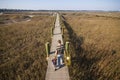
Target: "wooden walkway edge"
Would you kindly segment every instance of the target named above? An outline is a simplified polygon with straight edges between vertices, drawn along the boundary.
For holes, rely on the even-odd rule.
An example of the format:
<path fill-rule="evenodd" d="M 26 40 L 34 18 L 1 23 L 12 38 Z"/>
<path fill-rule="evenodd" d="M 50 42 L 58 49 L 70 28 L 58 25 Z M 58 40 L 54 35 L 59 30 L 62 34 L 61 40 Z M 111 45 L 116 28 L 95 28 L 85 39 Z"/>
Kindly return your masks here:
<path fill-rule="evenodd" d="M 55 23 L 55 27 L 53 33 L 52 42 L 50 52 L 51 50 L 51 54 L 49 56 L 47 70 L 45 80 L 70 80 L 68 69 L 68 68 L 69 67 L 65 66 L 55 71 L 54 68 L 54 67 L 51 60 L 54 58 L 54 51 L 56 50 L 57 46 L 57 41 L 60 40 L 61 40 L 62 44 L 63 42 L 61 30 L 61 27 L 59 19 L 59 15 L 57 12 L 56 22 Z"/>

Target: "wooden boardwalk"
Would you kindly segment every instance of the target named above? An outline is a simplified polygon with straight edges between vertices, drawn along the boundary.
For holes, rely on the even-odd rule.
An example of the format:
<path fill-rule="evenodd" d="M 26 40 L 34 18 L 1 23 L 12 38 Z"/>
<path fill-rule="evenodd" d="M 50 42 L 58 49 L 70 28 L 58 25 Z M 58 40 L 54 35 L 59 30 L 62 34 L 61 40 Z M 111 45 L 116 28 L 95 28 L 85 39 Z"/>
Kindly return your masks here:
<path fill-rule="evenodd" d="M 68 68 L 69 67 L 65 66 L 55 71 L 54 68 L 54 67 L 51 60 L 54 58 L 54 53 L 57 47 L 57 41 L 60 40 L 61 40 L 61 41 L 63 45 L 63 42 L 61 30 L 60 28 L 61 28 L 59 20 L 59 14 L 57 14 L 55 25 L 55 28 L 54 28 L 52 40 L 51 48 L 50 52 L 51 50 L 51 53 L 48 60 L 48 65 L 47 69 L 46 76 L 45 80 L 70 80 L 69 75 Z"/>

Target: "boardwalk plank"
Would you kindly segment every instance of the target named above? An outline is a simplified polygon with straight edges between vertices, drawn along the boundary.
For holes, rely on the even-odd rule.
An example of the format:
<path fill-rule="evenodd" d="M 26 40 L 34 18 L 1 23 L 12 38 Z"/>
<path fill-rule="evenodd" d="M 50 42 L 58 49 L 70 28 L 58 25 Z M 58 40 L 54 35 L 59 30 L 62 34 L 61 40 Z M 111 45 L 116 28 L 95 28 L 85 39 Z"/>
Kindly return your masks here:
<path fill-rule="evenodd" d="M 69 76 L 68 67 L 66 66 L 63 67 L 55 71 L 54 72 L 54 67 L 51 60 L 54 58 L 54 53 L 52 54 L 50 54 L 48 61 L 48 65 L 47 69 L 46 76 L 45 80 L 70 80 Z M 57 14 L 55 26 L 53 34 L 51 48 L 51 52 L 54 52 L 56 50 L 57 46 L 57 41 L 60 40 L 61 40 L 62 44 L 63 44 L 62 34 L 61 33 L 61 29 L 59 28 L 61 28 L 59 20 L 59 14 Z"/>

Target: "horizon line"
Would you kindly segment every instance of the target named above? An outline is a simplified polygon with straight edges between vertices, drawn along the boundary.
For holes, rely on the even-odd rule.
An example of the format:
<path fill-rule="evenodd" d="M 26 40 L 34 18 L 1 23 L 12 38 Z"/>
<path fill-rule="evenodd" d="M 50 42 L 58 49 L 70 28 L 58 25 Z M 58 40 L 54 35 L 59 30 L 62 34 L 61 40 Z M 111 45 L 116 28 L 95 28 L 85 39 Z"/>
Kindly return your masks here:
<path fill-rule="evenodd" d="M 93 9 L 89 10 L 91 9 L 86 10 L 88 9 L 19 9 L 7 8 L 0 8 L 1 9 L 14 10 L 31 10 L 35 11 L 42 10 L 52 10 L 50 11 L 55 10 L 70 11 L 120 11 L 120 10 L 108 10 L 96 9 L 97 10 Z"/>

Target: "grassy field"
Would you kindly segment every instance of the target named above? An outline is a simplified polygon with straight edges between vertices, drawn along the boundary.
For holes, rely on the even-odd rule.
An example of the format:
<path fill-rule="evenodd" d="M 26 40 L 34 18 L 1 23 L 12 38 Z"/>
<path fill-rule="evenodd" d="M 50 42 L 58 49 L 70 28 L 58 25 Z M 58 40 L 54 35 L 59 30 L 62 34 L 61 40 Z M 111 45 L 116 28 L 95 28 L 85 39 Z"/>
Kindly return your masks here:
<path fill-rule="evenodd" d="M 44 16 L 43 12 L 42 14 L 37 13 L 37 15 L 35 14 L 31 14 L 35 16 L 31 17 L 27 15 L 29 15 L 29 13 L 25 14 L 21 13 L 18 14 L 6 14 L 0 15 L 1 19 L 0 17 L 0 80 L 44 80 L 47 66 L 45 48 L 45 44 L 47 41 L 51 41 L 50 32 L 51 27 L 54 26 L 54 22 L 55 18 L 54 16 L 47 13 Z M 30 20 L 26 22 L 26 18 Z M 17 22 L 13 22 L 13 20 L 15 21 Z M 9 22 L 6 21 L 10 20 L 9 21 Z"/>
<path fill-rule="evenodd" d="M 72 46 L 72 52 L 71 51 L 72 59 L 72 63 L 70 67 L 69 68 L 71 80 L 119 80 L 120 78 L 120 17 L 120 13 L 114 12 L 87 12 L 82 12 L 80 13 L 62 13 L 62 19 L 64 20 L 64 24 L 66 27 L 68 31 L 67 33 L 69 34 L 69 39 L 68 39 L 71 43 L 71 45 L 74 46 L 74 50 Z"/>

